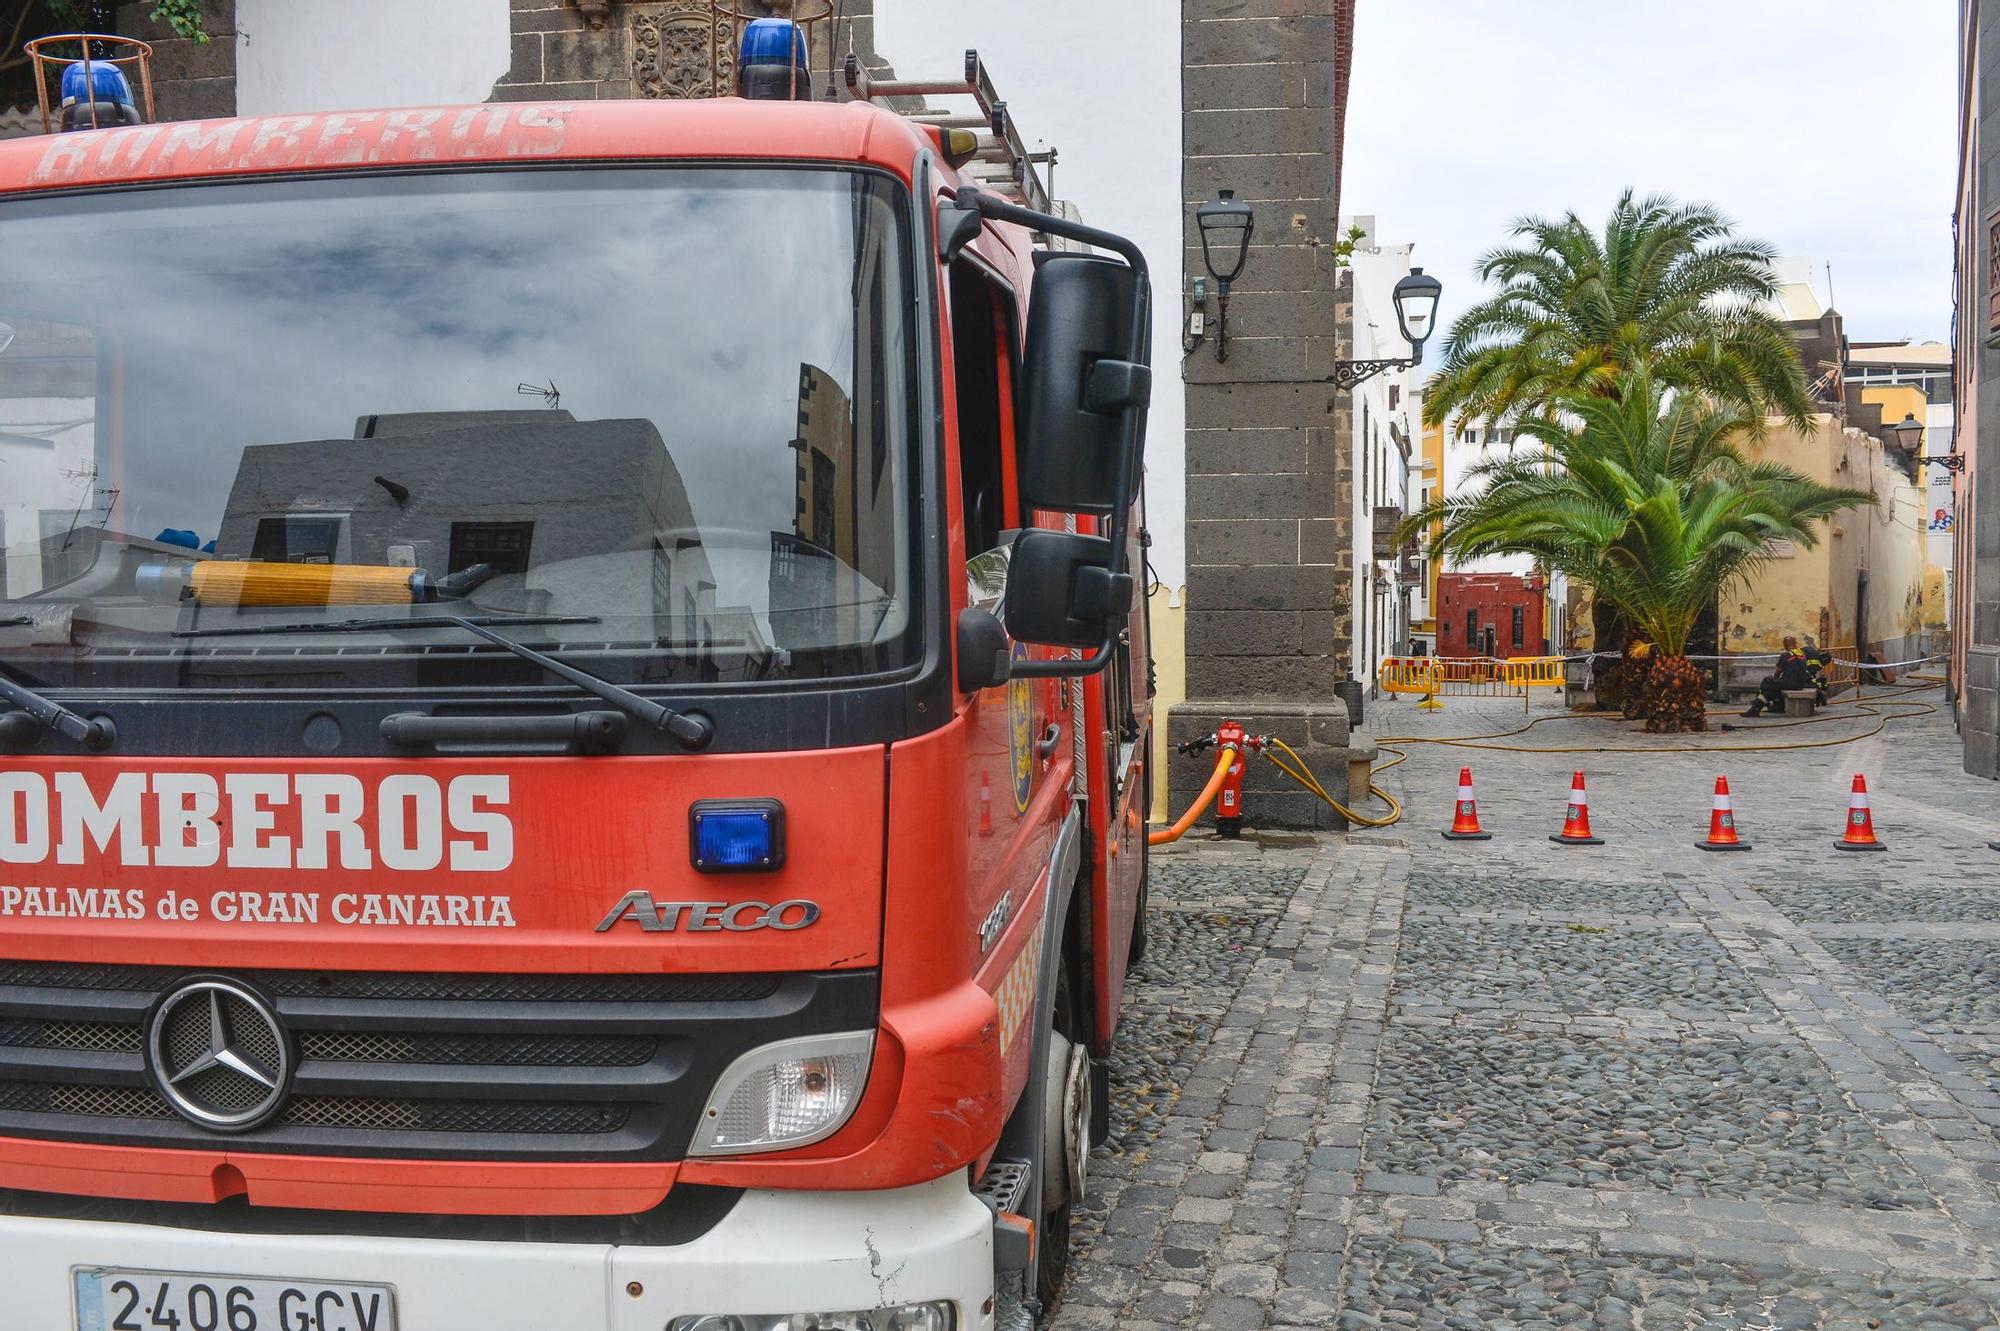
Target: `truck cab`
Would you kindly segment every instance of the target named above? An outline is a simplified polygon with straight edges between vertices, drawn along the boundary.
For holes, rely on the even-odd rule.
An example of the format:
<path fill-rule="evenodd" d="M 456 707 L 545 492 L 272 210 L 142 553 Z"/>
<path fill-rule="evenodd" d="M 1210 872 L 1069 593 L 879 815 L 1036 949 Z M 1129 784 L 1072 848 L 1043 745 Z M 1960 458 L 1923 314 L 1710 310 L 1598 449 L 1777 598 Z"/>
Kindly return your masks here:
<path fill-rule="evenodd" d="M 1130 244 L 975 183 L 963 139 L 878 107 L 721 99 L 714 102 L 484 106 L 135 126 L 0 143 L 0 1259 L 15 1319 L 78 1331 L 577 1327 L 922 1331 L 1025 1324 L 1058 1288 L 1129 962 L 1143 942 L 1149 676 L 1141 570 L 1147 276 Z"/>

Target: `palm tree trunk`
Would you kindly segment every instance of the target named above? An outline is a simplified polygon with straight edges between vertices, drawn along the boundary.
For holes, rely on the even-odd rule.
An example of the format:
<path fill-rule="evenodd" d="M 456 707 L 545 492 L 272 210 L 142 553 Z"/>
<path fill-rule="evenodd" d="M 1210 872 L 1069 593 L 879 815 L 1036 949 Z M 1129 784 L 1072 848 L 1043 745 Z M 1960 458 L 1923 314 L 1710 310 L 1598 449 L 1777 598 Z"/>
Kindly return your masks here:
<path fill-rule="evenodd" d="M 1706 731 L 1706 684 L 1699 669 L 1685 654 L 1654 656 L 1648 677 L 1645 731 L 1672 734 Z"/>
<path fill-rule="evenodd" d="M 1638 628 L 1627 622 L 1621 647 L 1622 659 L 1625 669 L 1625 689 L 1621 708 L 1623 717 L 1628 720 L 1642 719 L 1650 715 L 1652 704 L 1652 672 L 1657 653 L 1648 651 L 1649 644 Z"/>
<path fill-rule="evenodd" d="M 1621 710 L 1629 688 L 1631 674 L 1623 657 L 1597 661 L 1592 670 L 1593 692 L 1596 707 L 1601 710 Z M 1616 607 L 1600 599 L 1595 599 L 1591 607 L 1593 639 L 1599 650 L 1610 648 L 1622 651 L 1627 645 L 1628 629 Z"/>

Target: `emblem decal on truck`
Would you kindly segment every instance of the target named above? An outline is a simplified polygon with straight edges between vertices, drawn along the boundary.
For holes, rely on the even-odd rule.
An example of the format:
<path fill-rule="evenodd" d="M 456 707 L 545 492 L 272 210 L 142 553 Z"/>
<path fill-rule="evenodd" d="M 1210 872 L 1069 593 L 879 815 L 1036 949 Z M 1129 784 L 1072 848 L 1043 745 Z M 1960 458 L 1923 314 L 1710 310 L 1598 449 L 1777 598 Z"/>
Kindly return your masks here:
<path fill-rule="evenodd" d="M 794 931 L 806 928 L 820 919 L 819 904 L 798 898 L 771 904 L 760 901 L 723 902 L 705 901 L 657 901 L 646 891 L 634 891 L 624 896 L 595 929 L 604 933 L 623 921 L 635 922 L 647 932 L 746 932 L 767 929 Z"/>
<path fill-rule="evenodd" d="M 240 1132 L 259 1126 L 278 1111 L 286 1096 L 292 1061 L 289 1038 L 277 1014 L 265 999 L 242 985 L 224 979 L 198 979 L 168 994 L 153 1014 L 148 1031 L 148 1063 L 157 1088 L 180 1115 L 200 1127 L 223 1132 Z"/>
<path fill-rule="evenodd" d="M 1025 811 L 1031 799 L 1034 762 L 1033 685 L 1028 678 L 1014 678 L 1008 687 L 1011 772 L 1015 810 L 1017 814 Z M 1011 654 L 1015 662 L 1029 659 L 1025 644 L 1015 642 Z"/>

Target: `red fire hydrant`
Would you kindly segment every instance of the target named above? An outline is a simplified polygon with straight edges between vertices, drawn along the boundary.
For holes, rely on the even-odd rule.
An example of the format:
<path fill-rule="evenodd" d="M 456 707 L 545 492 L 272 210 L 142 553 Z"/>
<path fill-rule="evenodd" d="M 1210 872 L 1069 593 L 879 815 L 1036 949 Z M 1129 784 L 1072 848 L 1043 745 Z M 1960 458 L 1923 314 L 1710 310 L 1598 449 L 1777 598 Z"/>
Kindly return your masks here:
<path fill-rule="evenodd" d="M 1223 721 L 1215 735 L 1218 744 L 1232 749 L 1234 754 L 1220 790 L 1216 810 L 1217 836 L 1233 840 L 1240 836 L 1243 815 L 1242 792 L 1245 765 L 1243 759 L 1247 736 L 1242 726 L 1235 721 Z"/>

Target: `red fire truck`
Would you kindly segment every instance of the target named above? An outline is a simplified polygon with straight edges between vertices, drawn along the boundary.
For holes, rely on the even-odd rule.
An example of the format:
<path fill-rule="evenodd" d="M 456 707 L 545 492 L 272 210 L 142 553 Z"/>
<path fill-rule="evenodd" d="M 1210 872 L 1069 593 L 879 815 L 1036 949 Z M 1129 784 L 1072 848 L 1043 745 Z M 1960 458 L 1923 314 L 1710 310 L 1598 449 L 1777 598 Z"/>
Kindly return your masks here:
<path fill-rule="evenodd" d="M 1035 206 L 1032 164 L 1002 153 L 1011 191 L 974 180 L 996 137 L 871 105 L 729 98 L 703 102 L 495 105 L 130 126 L 0 144 L 0 1326 L 93 1331 L 389 1331 L 609 1327 L 680 1331 L 928 1331 L 1028 1324 L 1061 1280 L 1129 961 L 1143 945 L 1148 684 L 1139 476 L 1149 379 L 1147 270 L 1132 244 Z"/>

